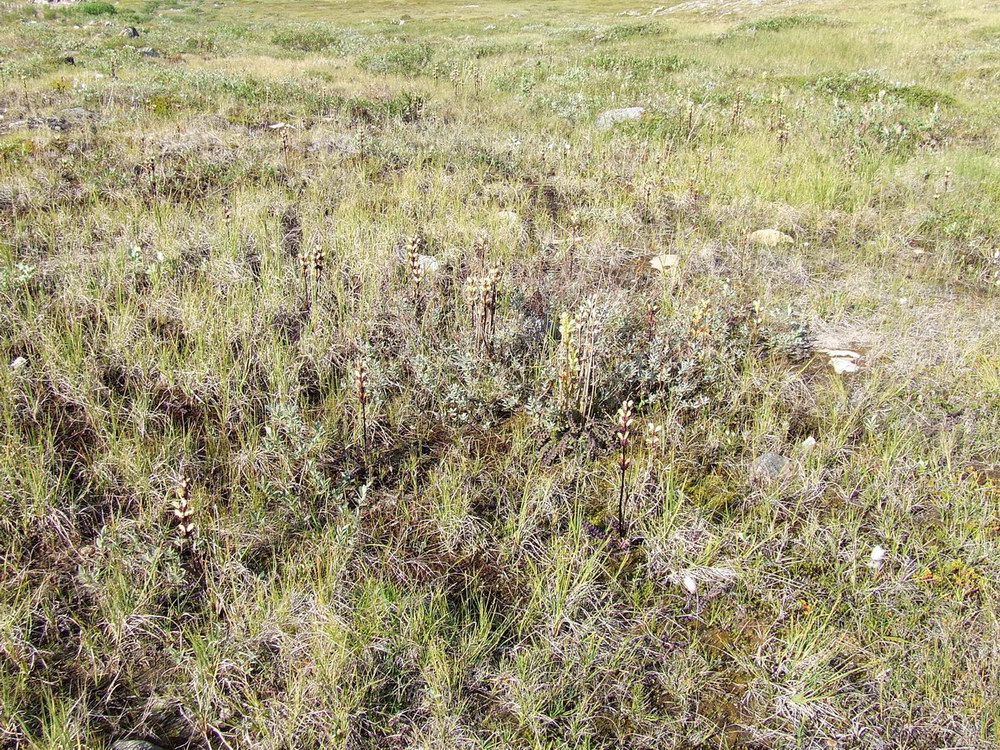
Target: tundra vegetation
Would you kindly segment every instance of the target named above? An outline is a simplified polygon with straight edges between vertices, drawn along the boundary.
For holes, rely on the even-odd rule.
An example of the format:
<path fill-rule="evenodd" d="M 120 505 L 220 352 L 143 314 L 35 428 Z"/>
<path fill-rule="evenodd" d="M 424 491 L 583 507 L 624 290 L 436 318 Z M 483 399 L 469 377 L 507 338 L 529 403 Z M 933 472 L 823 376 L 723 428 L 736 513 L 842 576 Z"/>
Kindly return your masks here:
<path fill-rule="evenodd" d="M 695 1 L 655 8 L 628 0 L 345 1 L 341 0 L 96 0 L 71 4 L 2 3 L 0 18 L 0 747 L 102 749 L 131 738 L 166 748 L 988 748 L 1000 745 L 1000 304 L 1000 5 L 994 0 Z"/>

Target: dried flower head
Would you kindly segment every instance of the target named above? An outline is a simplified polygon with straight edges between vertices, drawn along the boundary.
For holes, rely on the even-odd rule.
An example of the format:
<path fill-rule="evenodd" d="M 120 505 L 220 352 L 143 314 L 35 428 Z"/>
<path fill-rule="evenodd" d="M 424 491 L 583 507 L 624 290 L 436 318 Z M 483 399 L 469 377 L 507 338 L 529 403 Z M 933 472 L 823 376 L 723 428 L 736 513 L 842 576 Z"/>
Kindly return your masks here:
<path fill-rule="evenodd" d="M 647 445 L 651 451 L 657 452 L 662 450 L 664 443 L 663 441 L 664 429 L 663 425 L 652 423 L 647 423 Z"/>
<path fill-rule="evenodd" d="M 181 478 L 175 490 L 175 498 L 172 505 L 173 515 L 177 523 L 177 529 L 178 537 L 174 540 L 178 545 L 182 545 L 195 535 L 196 527 L 193 520 L 194 510 L 190 501 L 189 485 L 186 478 Z"/>
<path fill-rule="evenodd" d="M 487 248 L 487 239 L 485 235 L 480 234 L 475 237 L 473 244 L 473 253 L 475 257 L 481 261 L 485 259 Z"/>
<path fill-rule="evenodd" d="M 631 458 L 627 456 L 627 450 L 630 444 L 631 440 L 633 421 L 633 400 L 626 400 L 619 409 L 616 415 L 616 429 L 615 433 L 617 442 L 621 452 L 619 460 L 621 466 L 623 470 L 628 468 L 631 463 Z"/>
<path fill-rule="evenodd" d="M 557 400 L 560 406 L 565 409 L 569 408 L 575 400 L 577 379 L 579 374 L 579 353 L 576 341 L 577 322 L 571 313 L 564 311 L 560 317 L 559 332 L 560 336 L 557 354 L 558 374 Z"/>
<path fill-rule="evenodd" d="M 744 105 L 744 99 L 741 91 L 737 91 L 734 99 L 732 112 L 730 120 L 730 125 L 736 127 L 740 124 L 743 113 Z"/>
<path fill-rule="evenodd" d="M 366 403 L 368 399 L 367 384 L 368 373 L 366 362 L 362 358 L 357 364 L 355 374 L 355 382 L 359 400 L 360 403 Z"/>
<path fill-rule="evenodd" d="M 406 255 L 411 277 L 415 287 L 419 289 L 420 285 L 424 278 L 427 268 L 423 260 L 423 252 L 426 246 L 426 242 L 422 235 L 418 234 L 408 238 L 406 241 Z"/>
<path fill-rule="evenodd" d="M 500 273 L 500 266 L 496 263 L 483 276 L 471 276 L 466 280 L 465 295 L 466 301 L 470 308 L 474 324 L 477 345 L 483 345 L 491 351 L 495 328 L 495 316 L 498 303 L 498 289 Z"/>
<path fill-rule="evenodd" d="M 325 259 L 323 250 L 317 245 L 299 253 L 300 272 L 308 294 L 309 293 L 315 294 L 324 270 L 324 263 Z"/>

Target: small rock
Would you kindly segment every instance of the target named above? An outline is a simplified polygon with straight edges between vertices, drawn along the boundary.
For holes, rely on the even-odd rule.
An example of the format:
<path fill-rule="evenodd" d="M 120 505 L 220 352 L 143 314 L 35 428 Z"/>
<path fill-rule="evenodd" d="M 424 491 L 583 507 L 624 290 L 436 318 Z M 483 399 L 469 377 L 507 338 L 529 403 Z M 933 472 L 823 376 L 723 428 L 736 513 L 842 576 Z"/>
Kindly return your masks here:
<path fill-rule="evenodd" d="M 622 121 L 633 120 L 641 118 L 645 112 L 645 107 L 630 107 L 607 110 L 599 114 L 596 121 L 597 126 L 602 129 L 610 129 L 614 124 Z"/>
<path fill-rule="evenodd" d="M 786 473 L 791 464 L 790 460 L 786 457 L 774 452 L 768 452 L 755 462 L 753 469 L 753 473 L 755 477 L 771 482 L 778 480 Z"/>
<path fill-rule="evenodd" d="M 810 451 L 816 447 L 817 441 L 813 436 L 809 436 L 803 440 L 801 444 L 801 448 L 806 452 Z"/>
<path fill-rule="evenodd" d="M 146 57 L 160 57 L 159 53 L 152 47 L 143 47 L 138 50 L 140 55 Z"/>
<path fill-rule="evenodd" d="M 677 266 L 680 257 L 676 254 L 660 254 L 651 258 L 649 262 L 651 267 L 663 274 L 668 273 L 671 268 Z"/>
<path fill-rule="evenodd" d="M 70 119 L 92 118 L 96 116 L 96 112 L 83 107 L 75 106 L 73 107 L 69 107 L 61 110 L 61 114 Z"/>
<path fill-rule="evenodd" d="M 886 549 L 880 545 L 876 545 L 871 552 L 868 566 L 876 570 L 880 569 L 886 557 Z"/>
<path fill-rule="evenodd" d="M 138 38 L 140 35 L 140 33 L 136 27 L 132 26 L 128 26 L 123 29 L 122 34 L 127 37 L 132 38 Z"/>
<path fill-rule="evenodd" d="M 851 349 L 831 347 L 829 348 L 817 348 L 815 351 L 828 357 L 830 365 L 836 374 L 840 375 L 854 373 L 860 369 L 856 361 L 861 357 L 861 353 Z"/>
<path fill-rule="evenodd" d="M 859 367 L 853 358 L 846 357 L 834 357 L 830 359 L 830 364 L 836 375 L 850 374 L 858 371 Z"/>
<path fill-rule="evenodd" d="M 792 237 L 775 229 L 762 229 L 751 233 L 748 237 L 749 243 L 770 247 L 774 247 L 783 244 L 790 244 L 795 241 Z"/>
<path fill-rule="evenodd" d="M 422 254 L 417 256 L 417 262 L 420 268 L 426 273 L 433 273 L 437 271 L 441 268 L 442 263 L 436 256 L 424 255 Z"/>
<path fill-rule="evenodd" d="M 27 365 L 27 359 L 22 356 L 18 356 L 11 362 L 10 367 L 12 371 L 17 371 L 23 368 Z"/>
<path fill-rule="evenodd" d="M 7 122 L 2 130 L 11 131 L 19 128 L 38 129 L 46 127 L 52 130 L 59 131 L 65 131 L 70 128 L 70 124 L 65 118 L 49 116 L 42 116 L 40 117 L 33 117 L 22 120 L 18 120 Z"/>
<path fill-rule="evenodd" d="M 693 595 L 697 592 L 698 586 L 697 581 L 692 575 L 685 575 L 682 580 L 682 585 L 689 595 Z"/>
<path fill-rule="evenodd" d="M 857 359 L 861 357 L 860 353 L 852 350 L 846 349 L 817 348 L 816 351 L 825 355 L 831 358 L 838 358 Z"/>

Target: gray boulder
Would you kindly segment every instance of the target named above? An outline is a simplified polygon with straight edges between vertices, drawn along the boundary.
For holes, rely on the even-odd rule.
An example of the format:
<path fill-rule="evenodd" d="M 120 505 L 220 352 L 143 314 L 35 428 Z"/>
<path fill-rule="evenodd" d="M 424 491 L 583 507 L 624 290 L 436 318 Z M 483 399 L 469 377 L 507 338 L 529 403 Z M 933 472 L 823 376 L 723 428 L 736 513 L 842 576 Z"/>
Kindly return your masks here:
<path fill-rule="evenodd" d="M 768 452 L 759 458 L 755 463 L 753 467 L 753 474 L 756 479 L 769 483 L 777 481 L 786 477 L 791 469 L 791 463 L 788 458 L 780 454 L 773 452 Z"/>
<path fill-rule="evenodd" d="M 70 120 L 77 119 L 88 119 L 96 117 L 96 113 L 93 111 L 83 107 L 77 106 L 73 106 L 61 110 L 61 114 Z"/>

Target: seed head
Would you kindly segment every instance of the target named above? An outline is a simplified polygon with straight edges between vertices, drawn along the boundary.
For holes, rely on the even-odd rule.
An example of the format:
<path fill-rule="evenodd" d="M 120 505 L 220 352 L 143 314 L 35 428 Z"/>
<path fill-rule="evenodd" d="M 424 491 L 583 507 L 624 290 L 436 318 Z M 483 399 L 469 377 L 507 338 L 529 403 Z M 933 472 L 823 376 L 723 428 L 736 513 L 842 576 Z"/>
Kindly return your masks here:
<path fill-rule="evenodd" d="M 628 450 L 631 440 L 631 436 L 633 421 L 633 400 L 626 400 L 619 409 L 616 416 L 617 427 L 616 428 L 616 437 L 621 453 L 619 459 L 620 466 L 623 471 L 631 465 L 631 457 L 627 455 Z"/>
<path fill-rule="evenodd" d="M 189 491 L 189 486 L 186 478 L 182 478 L 175 489 L 175 498 L 172 505 L 174 517 L 177 523 L 178 538 L 175 540 L 177 544 L 181 545 L 195 535 L 196 528 L 193 518 L 194 510 L 190 502 Z"/>
<path fill-rule="evenodd" d="M 355 382 L 360 403 L 364 404 L 368 402 L 367 381 L 367 367 L 364 360 L 359 360 L 355 375 Z"/>
<path fill-rule="evenodd" d="M 324 255 L 319 247 L 314 246 L 311 251 L 311 255 L 310 259 L 312 272 L 317 278 L 322 274 L 324 263 Z"/>
<path fill-rule="evenodd" d="M 571 313 L 565 311 L 561 314 L 559 327 L 560 337 L 558 351 L 559 378 L 558 393 L 560 405 L 566 409 L 570 406 L 576 392 L 576 386 L 580 368 L 579 351 L 576 340 L 577 322 Z"/>
<path fill-rule="evenodd" d="M 648 423 L 647 426 L 647 443 L 650 450 L 655 451 L 661 450 L 663 446 L 663 438 L 664 430 L 663 425 Z"/>
<path fill-rule="evenodd" d="M 485 257 L 487 246 L 487 241 L 484 235 L 480 234 L 474 239 L 473 246 L 473 253 L 478 259 L 483 260 Z"/>
<path fill-rule="evenodd" d="M 407 239 L 406 244 L 406 252 L 412 280 L 415 286 L 419 288 L 425 274 L 426 267 L 421 257 L 426 244 L 423 236 L 418 234 Z"/>

